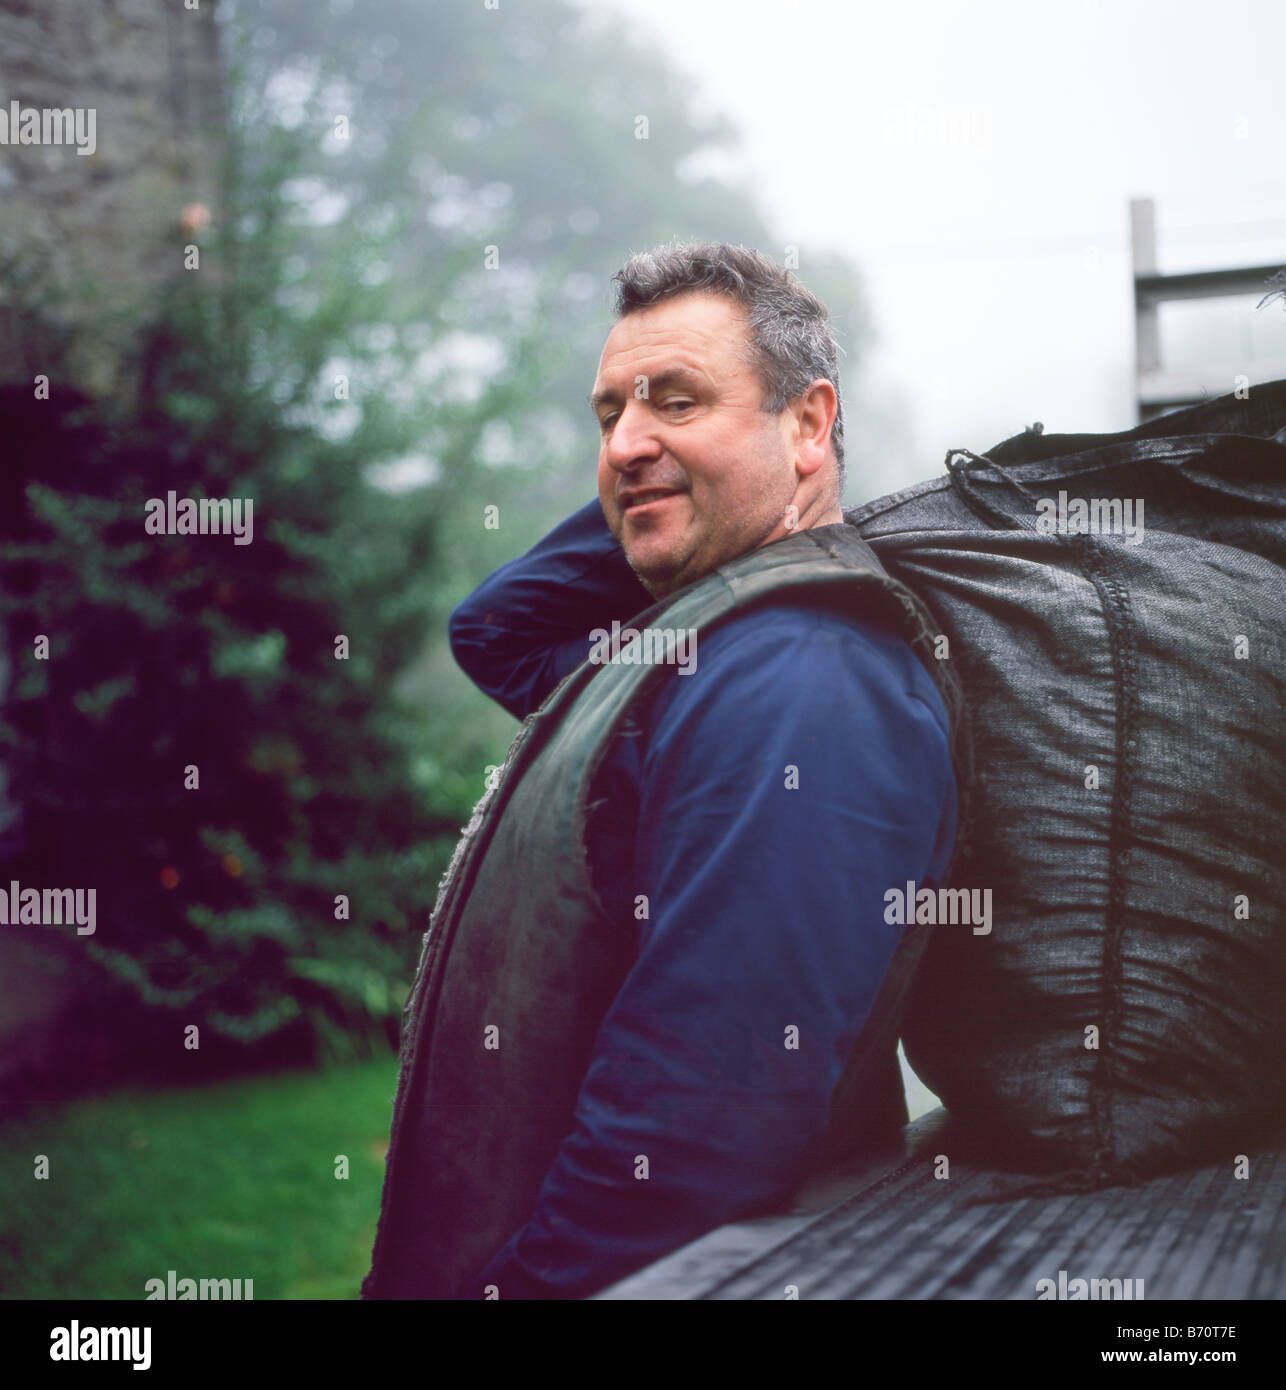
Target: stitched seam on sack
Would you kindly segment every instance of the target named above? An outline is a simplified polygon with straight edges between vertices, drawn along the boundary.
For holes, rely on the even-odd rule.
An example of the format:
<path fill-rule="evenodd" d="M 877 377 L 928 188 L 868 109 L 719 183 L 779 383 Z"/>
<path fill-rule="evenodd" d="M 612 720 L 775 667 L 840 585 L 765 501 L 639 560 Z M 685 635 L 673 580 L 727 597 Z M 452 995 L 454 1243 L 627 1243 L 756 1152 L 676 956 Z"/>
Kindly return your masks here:
<path fill-rule="evenodd" d="M 1104 549 L 1088 535 L 1055 533 L 1055 540 L 1068 546 L 1079 568 L 1098 594 L 1108 635 L 1116 700 L 1115 721 L 1116 776 L 1109 815 L 1108 888 L 1101 978 L 1105 1012 L 1097 1058 L 1090 1078 L 1089 1116 L 1096 1149 L 1088 1177 L 1097 1182 L 1106 1181 L 1116 1165 L 1113 1120 L 1109 1107 L 1110 1085 L 1114 1072 L 1110 1048 L 1121 1011 L 1121 951 L 1124 928 L 1124 894 L 1129 852 L 1125 828 L 1128 823 L 1133 775 L 1130 747 L 1134 736 L 1137 695 L 1136 643 L 1127 590 L 1121 582 L 1107 576 Z M 1034 503 L 1036 499 L 1027 488 L 993 460 L 963 449 L 948 453 L 948 472 L 968 507 L 988 525 L 1002 529 L 1027 529 L 1003 512 L 991 506 L 975 490 L 968 472 L 979 463 L 987 463 L 1020 495 Z M 958 466 L 957 456 L 966 461 Z"/>
<path fill-rule="evenodd" d="M 1087 563 L 1082 567 L 1100 594 L 1108 624 L 1116 698 L 1116 776 L 1110 813 L 1108 910 L 1102 972 L 1105 1007 L 1104 1027 L 1094 1073 L 1091 1100 L 1100 1141 L 1095 1166 L 1103 1177 L 1115 1167 L 1116 1143 L 1110 1101 L 1115 1073 L 1113 1049 L 1123 1005 L 1121 993 L 1122 949 L 1125 920 L 1125 894 L 1129 854 L 1127 830 L 1133 790 L 1133 762 L 1130 751 L 1134 741 L 1137 701 L 1137 647 L 1128 591 L 1123 583 L 1107 575 L 1102 546 L 1082 535 Z"/>

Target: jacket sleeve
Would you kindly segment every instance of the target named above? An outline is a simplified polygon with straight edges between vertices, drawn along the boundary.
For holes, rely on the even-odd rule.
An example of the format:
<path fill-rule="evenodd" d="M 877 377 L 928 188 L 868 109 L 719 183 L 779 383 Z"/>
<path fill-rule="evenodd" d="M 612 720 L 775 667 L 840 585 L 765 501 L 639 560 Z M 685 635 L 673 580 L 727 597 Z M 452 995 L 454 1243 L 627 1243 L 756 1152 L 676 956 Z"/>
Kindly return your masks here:
<path fill-rule="evenodd" d="M 493 1284 L 502 1298 L 577 1298 L 589 1295 L 722 1223 L 769 1208 L 793 1192 L 818 1160 L 832 1092 L 874 1000 L 903 928 L 885 923 L 885 891 L 944 875 L 955 830 L 955 784 L 949 756 L 947 715 L 931 679 L 902 641 L 831 615 L 784 610 L 720 628 L 704 640 L 696 673 L 672 678 L 654 707 L 640 767 L 637 851 L 626 896 L 647 895 L 637 960 L 600 1029 L 578 1101 L 575 1125 L 545 1178 L 534 1214 L 482 1271 L 472 1291 L 479 1298 Z"/>
<path fill-rule="evenodd" d="M 451 649 L 458 664 L 478 687 L 519 720 L 536 709 L 556 686 L 589 655 L 589 632 L 599 627 L 610 628 L 613 619 L 624 622 L 653 604 L 652 598 L 634 575 L 595 498 L 558 526 L 528 552 L 498 569 L 452 612 L 448 626 Z"/>

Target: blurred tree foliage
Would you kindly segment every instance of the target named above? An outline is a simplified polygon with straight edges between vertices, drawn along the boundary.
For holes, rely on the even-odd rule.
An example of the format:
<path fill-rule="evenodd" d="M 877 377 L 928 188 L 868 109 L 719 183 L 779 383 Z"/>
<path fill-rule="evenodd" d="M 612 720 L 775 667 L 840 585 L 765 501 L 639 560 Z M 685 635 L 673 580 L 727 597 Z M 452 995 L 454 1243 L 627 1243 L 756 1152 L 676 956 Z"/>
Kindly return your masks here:
<path fill-rule="evenodd" d="M 222 193 L 208 228 L 191 229 L 201 268 L 177 273 L 161 300 L 137 304 L 143 332 L 129 400 L 90 400 L 56 382 L 47 401 L 25 384 L 0 392 L 0 432 L 10 446 L 0 514 L 0 604 L 15 670 L 0 734 L 24 837 L 8 873 L 28 885 L 96 887 L 99 929 L 65 952 L 105 999 L 172 1034 L 176 1019 L 261 1051 L 268 1042 L 331 1056 L 391 1040 L 441 868 L 514 724 L 453 670 L 443 641 L 448 610 L 484 576 L 593 494 L 597 438 L 585 400 L 608 324 L 609 278 L 628 253 L 677 235 L 744 241 L 781 256 L 745 191 L 693 172 L 732 132 L 689 114 L 682 79 L 604 20 L 557 0 L 503 4 L 334 3 L 223 6 L 231 117 Z M 253 499 L 255 540 L 143 533 L 145 502 L 177 496 Z M 864 333 L 857 279 L 845 263 L 804 257 L 802 275 L 831 305 L 850 348 Z M 483 526 L 487 506 L 500 508 L 500 529 Z M 187 766 L 199 769 L 199 789 L 184 788 Z"/>

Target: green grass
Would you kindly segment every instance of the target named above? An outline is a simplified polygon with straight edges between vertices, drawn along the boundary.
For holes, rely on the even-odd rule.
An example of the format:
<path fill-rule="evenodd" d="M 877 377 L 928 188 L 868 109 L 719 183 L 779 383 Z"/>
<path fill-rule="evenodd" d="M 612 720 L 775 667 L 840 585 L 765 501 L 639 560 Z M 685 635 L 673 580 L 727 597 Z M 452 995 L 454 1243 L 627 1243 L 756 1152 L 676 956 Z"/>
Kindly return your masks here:
<path fill-rule="evenodd" d="M 254 1299 L 355 1299 L 370 1262 L 398 1064 L 389 1057 L 319 1072 L 292 1072 L 198 1089 L 131 1091 L 30 1111 L 0 1127 L 0 1294 L 10 1298 L 145 1298 L 145 1282 L 175 1269 L 178 1278 L 252 1278 Z M 37 1154 L 49 1156 L 49 1180 L 34 1179 Z M 336 1179 L 336 1155 L 348 1156 L 349 1177 Z"/>

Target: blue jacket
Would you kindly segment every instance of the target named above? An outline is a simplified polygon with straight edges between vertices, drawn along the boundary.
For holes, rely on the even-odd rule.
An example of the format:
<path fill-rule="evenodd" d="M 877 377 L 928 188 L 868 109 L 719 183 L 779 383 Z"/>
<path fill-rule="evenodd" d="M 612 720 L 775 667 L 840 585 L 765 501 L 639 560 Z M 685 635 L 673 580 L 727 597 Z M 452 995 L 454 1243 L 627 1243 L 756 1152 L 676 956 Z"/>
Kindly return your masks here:
<path fill-rule="evenodd" d="M 832 1094 L 903 930 L 885 922 L 884 892 L 892 886 L 934 886 L 945 876 L 957 824 L 946 709 L 930 675 L 901 638 L 837 614 L 785 604 L 733 619 L 702 640 L 695 671 L 668 676 L 645 713 L 640 736 L 616 739 L 600 771 L 587 839 L 594 880 L 607 911 L 637 936 L 638 959 L 600 1030 L 569 1135 L 547 1175 L 531 1218 L 480 1272 L 474 1293 L 496 1284 L 505 1298 L 579 1298 L 595 1292 L 723 1222 L 769 1208 L 790 1194 L 817 1161 Z M 594 499 L 523 556 L 499 569 L 451 614 L 453 655 L 478 686 L 519 719 L 538 707 L 562 678 L 587 658 L 591 630 L 627 620 L 651 605 Z M 808 1073 L 780 1041 L 791 1026 L 824 1046 L 806 1050 L 820 1062 Z M 646 1181 L 621 1179 L 615 1156 L 626 1142 L 646 1161 Z M 647 917 L 636 921 L 638 895 L 647 896 Z"/>

